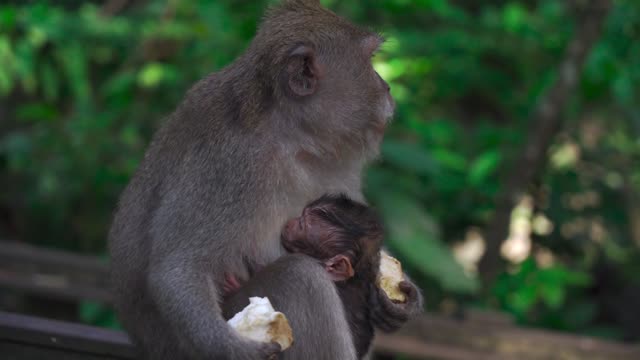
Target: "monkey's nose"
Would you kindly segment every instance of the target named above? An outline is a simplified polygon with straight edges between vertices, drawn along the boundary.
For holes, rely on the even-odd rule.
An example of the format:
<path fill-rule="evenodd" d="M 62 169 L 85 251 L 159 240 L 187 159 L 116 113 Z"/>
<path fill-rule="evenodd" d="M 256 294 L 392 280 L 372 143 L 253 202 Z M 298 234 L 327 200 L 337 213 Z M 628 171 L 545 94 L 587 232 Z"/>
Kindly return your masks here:
<path fill-rule="evenodd" d="M 291 237 L 291 235 L 295 233 L 298 223 L 297 219 L 294 218 L 287 221 L 284 226 L 284 233 L 288 236 L 286 237 Z"/>

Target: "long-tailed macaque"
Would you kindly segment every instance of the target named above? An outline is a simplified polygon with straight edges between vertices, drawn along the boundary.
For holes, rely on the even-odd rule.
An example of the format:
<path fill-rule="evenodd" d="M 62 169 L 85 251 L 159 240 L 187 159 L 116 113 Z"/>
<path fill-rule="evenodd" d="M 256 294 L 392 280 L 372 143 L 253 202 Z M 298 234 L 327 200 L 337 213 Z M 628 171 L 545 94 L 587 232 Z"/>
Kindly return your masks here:
<path fill-rule="evenodd" d="M 280 243 L 280 229 L 286 220 L 300 213 L 306 203 L 326 193 L 343 193 L 361 202 L 361 173 L 366 163 L 375 158 L 385 128 L 395 108 L 388 86 L 372 68 L 371 58 L 382 42 L 382 37 L 358 27 L 320 6 L 318 0 L 287 0 L 269 11 L 245 53 L 230 65 L 198 82 L 156 133 L 138 169 L 122 195 L 109 236 L 115 306 L 121 322 L 146 359 L 268 359 L 280 351 L 278 344 L 260 343 L 241 338 L 227 324 L 221 312 L 222 288 L 227 273 L 245 281 L 256 275 L 272 280 L 271 295 L 283 297 L 278 309 L 297 325 L 295 339 L 310 338 L 307 349 L 299 349 L 310 359 L 354 359 L 356 355 L 341 302 L 331 279 L 321 265 L 308 257 L 291 255 L 277 264 L 283 268 L 266 273 L 262 269 L 285 253 Z M 380 292 L 373 301 L 372 318 L 377 328 L 388 331 L 396 329 L 421 307 L 421 298 L 405 304 L 394 304 Z M 409 281 L 408 289 L 416 289 Z"/>

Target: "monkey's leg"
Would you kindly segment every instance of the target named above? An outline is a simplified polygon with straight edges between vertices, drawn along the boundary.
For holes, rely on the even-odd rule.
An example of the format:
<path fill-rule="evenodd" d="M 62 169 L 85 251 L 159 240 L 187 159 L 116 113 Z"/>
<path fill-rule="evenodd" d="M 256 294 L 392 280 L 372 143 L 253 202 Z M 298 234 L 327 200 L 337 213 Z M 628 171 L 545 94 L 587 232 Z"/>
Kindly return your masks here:
<path fill-rule="evenodd" d="M 260 271 L 223 305 L 223 315 L 228 319 L 241 310 L 249 303 L 248 298 L 252 296 L 268 297 L 276 310 L 284 313 L 288 319 L 292 328 L 294 340 L 293 346 L 284 352 L 280 358 L 285 359 L 343 360 L 356 359 L 355 349 L 343 307 L 334 284 L 318 261 L 304 255 L 297 254 L 284 256 Z"/>
<path fill-rule="evenodd" d="M 128 333 L 133 343 L 136 347 L 136 359 L 143 360 L 184 360 L 186 359 L 178 347 L 178 339 L 171 333 L 169 325 L 163 321 L 161 316 L 153 304 L 146 300 L 140 299 L 134 302 L 126 301 L 118 301 L 117 307 L 121 318 L 126 320 L 121 323 Z"/>

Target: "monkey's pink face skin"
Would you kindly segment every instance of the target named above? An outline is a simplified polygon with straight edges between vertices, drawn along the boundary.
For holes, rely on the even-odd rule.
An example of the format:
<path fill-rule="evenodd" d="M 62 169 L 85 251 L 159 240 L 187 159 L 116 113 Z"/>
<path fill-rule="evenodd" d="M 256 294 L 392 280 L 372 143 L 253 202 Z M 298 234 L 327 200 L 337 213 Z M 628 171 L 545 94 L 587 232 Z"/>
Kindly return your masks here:
<path fill-rule="evenodd" d="M 326 234 L 325 227 L 316 217 L 309 214 L 308 209 L 306 209 L 300 217 L 293 218 L 287 221 L 282 231 L 281 238 L 283 246 L 287 251 L 296 253 L 303 252 L 307 252 L 310 250 L 308 245 L 316 241 L 327 240 L 319 238 Z"/>
<path fill-rule="evenodd" d="M 288 220 L 283 228 L 281 235 L 281 241 L 283 246 L 288 252 L 295 253 L 303 253 L 319 259 L 323 259 L 336 255 L 332 252 L 331 244 L 338 240 L 331 226 L 314 214 L 309 208 L 305 208 L 301 216 Z"/>
<path fill-rule="evenodd" d="M 377 72 L 373 67 L 373 63 L 369 59 L 368 69 L 373 75 L 372 85 L 368 85 L 375 90 L 373 91 L 376 93 L 379 100 L 377 102 L 378 106 L 377 113 L 378 114 L 373 125 L 373 129 L 375 133 L 381 136 L 383 135 L 395 112 L 395 102 L 390 92 L 390 86 Z M 385 40 L 378 36 L 372 36 L 364 40 L 364 49 L 370 59 L 372 59 L 384 41 Z"/>
<path fill-rule="evenodd" d="M 383 98 L 381 106 L 382 106 L 381 113 L 384 118 L 385 122 L 389 122 L 394 115 L 395 107 L 395 102 L 390 92 L 390 87 L 388 83 L 374 70 L 375 74 L 379 81 L 379 86 L 383 94 Z"/>
<path fill-rule="evenodd" d="M 390 93 L 387 93 L 387 95 L 382 103 L 382 108 L 381 112 L 383 115 L 383 119 L 375 123 L 373 127 L 375 133 L 381 137 L 383 136 L 385 132 L 387 127 L 391 121 L 394 114 L 395 107 L 395 103 Z"/>
<path fill-rule="evenodd" d="M 354 276 L 354 270 L 350 259 L 346 255 L 335 252 L 335 249 L 331 250 L 331 244 L 341 240 L 333 232 L 331 226 L 314 215 L 312 215 L 307 207 L 303 212 L 302 216 L 291 219 L 285 224 L 281 236 L 281 240 L 284 248 L 291 253 L 301 253 L 323 261 L 325 269 L 333 281 L 344 281 Z"/>
<path fill-rule="evenodd" d="M 296 239 L 300 239 L 305 236 L 305 232 L 302 227 L 301 222 L 303 217 L 296 217 L 298 218 L 293 218 L 287 221 L 283 229 L 281 236 L 282 243 L 285 249 L 290 252 L 294 252 Z"/>

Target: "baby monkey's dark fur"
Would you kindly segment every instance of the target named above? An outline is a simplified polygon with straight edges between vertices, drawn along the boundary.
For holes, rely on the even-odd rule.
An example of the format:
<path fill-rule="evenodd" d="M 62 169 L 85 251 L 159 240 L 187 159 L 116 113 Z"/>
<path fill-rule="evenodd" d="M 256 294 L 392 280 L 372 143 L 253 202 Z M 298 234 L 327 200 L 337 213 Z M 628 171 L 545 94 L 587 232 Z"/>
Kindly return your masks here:
<path fill-rule="evenodd" d="M 330 273 L 336 271 L 334 259 L 342 254 L 351 263 L 344 266 L 354 269 L 346 274 L 337 274 L 336 285 L 347 316 L 358 358 L 367 354 L 374 336 L 374 328 L 370 313 L 371 305 L 369 301 L 376 286 L 380 263 L 380 253 L 383 236 L 383 226 L 377 214 L 372 208 L 349 199 L 344 195 L 332 196 L 326 195 L 308 205 L 300 218 L 292 219 L 283 232 L 282 240 L 285 248 L 290 252 L 305 254 L 323 262 Z M 290 226 L 301 226 L 298 231 L 291 230 Z M 312 225 L 310 217 L 318 218 Z"/>

